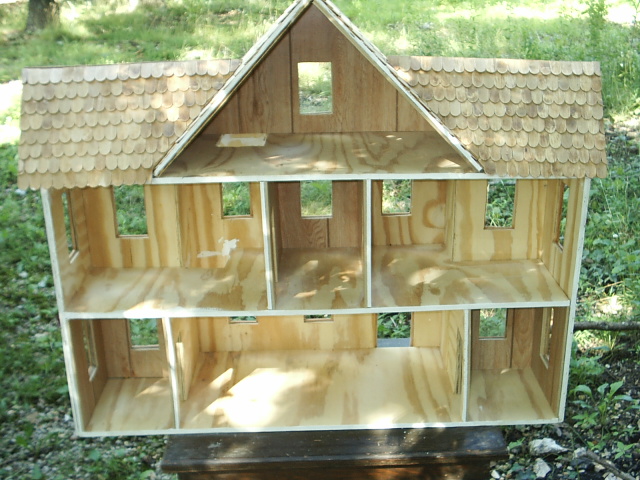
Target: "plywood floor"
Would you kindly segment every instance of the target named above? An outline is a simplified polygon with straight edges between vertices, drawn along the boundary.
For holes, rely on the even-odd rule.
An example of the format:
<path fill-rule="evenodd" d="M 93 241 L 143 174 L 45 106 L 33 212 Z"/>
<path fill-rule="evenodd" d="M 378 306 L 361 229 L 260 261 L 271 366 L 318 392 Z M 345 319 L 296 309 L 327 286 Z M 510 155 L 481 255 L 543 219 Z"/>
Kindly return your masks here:
<path fill-rule="evenodd" d="M 363 261 L 361 251 L 356 248 L 336 248 L 332 249 L 283 249 L 279 255 L 279 262 L 278 281 L 276 285 L 276 309 L 290 310 L 311 309 L 337 309 L 365 307 L 365 281 L 363 277 Z"/>
<path fill-rule="evenodd" d="M 199 373 L 195 377 L 188 400 L 181 404 L 181 427 L 191 429 L 229 428 L 240 429 L 264 429 L 296 426 L 344 426 L 349 425 L 386 426 L 397 424 L 432 423 L 461 421 L 461 413 L 450 411 L 452 390 L 438 350 L 427 348 L 378 348 L 334 352 L 318 351 L 228 352 L 201 354 Z"/>
<path fill-rule="evenodd" d="M 471 372 L 471 381 L 469 397 L 468 412 L 469 421 L 499 421 L 504 423 L 545 420 L 551 420 L 558 417 L 552 410 L 531 369 L 527 368 L 522 370 L 509 369 L 503 370 L 475 370 Z"/>
<path fill-rule="evenodd" d="M 267 310 L 267 300 L 264 255 L 260 250 L 245 250 L 234 253 L 225 267 L 216 269 L 158 268 L 93 268 L 81 287 L 67 307 L 67 312 L 97 314 L 105 312 L 130 315 L 167 316 L 173 310 L 202 308 L 220 310 Z"/>
<path fill-rule="evenodd" d="M 189 149 L 189 154 L 177 158 L 160 177 L 219 177 L 223 176 L 278 177 L 290 180 L 297 176 L 306 175 L 320 176 L 324 175 L 383 174 L 389 173 L 424 174 L 462 173 L 475 171 L 472 166 L 449 146 L 437 132 L 361 132 L 357 133 L 286 134 L 269 134 L 264 147 L 217 147 L 218 135 L 202 135 Z"/>
<path fill-rule="evenodd" d="M 89 423 L 86 429 L 87 432 L 140 432 L 165 430 L 174 428 L 174 414 L 170 384 L 168 379 L 158 378 L 131 378 L 129 379 L 109 379 L 100 398 Z"/>
<path fill-rule="evenodd" d="M 452 262 L 446 258 L 443 252 L 429 247 L 374 247 L 372 255 L 372 298 L 374 307 L 433 306 L 467 306 L 518 303 L 554 303 L 558 305 L 568 304 L 568 298 L 548 271 L 542 262 L 531 260 L 496 261 L 484 262 Z"/>

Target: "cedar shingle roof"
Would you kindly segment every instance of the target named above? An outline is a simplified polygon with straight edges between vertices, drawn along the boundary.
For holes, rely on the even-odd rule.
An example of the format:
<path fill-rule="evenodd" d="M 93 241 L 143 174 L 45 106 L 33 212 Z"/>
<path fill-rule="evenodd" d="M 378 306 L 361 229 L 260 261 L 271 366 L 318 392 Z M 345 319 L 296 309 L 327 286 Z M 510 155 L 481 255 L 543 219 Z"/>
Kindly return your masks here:
<path fill-rule="evenodd" d="M 23 93 L 21 123 L 22 132 L 19 149 L 19 184 L 21 188 L 59 188 L 144 183 L 150 180 L 153 167 L 159 162 L 170 147 L 239 65 L 239 61 L 214 60 L 210 61 L 168 62 L 97 66 L 83 66 L 52 68 L 30 68 L 23 71 Z"/>
<path fill-rule="evenodd" d="M 600 70 L 598 63 L 489 59 L 420 57 L 389 57 L 390 63 L 396 65 L 402 76 L 419 94 L 421 98 L 429 107 L 475 156 L 489 175 L 531 177 L 605 177 L 607 172 Z"/>
<path fill-rule="evenodd" d="M 143 183 L 151 180 L 152 170 L 239 65 L 240 61 L 212 60 L 200 61 L 25 69 L 21 123 L 22 133 L 19 150 L 19 184 L 21 188 L 56 188 Z M 430 109 L 476 158 L 490 175 L 529 177 L 605 177 L 606 163 L 600 71 L 596 63 L 421 57 L 389 57 L 390 61 Z"/>

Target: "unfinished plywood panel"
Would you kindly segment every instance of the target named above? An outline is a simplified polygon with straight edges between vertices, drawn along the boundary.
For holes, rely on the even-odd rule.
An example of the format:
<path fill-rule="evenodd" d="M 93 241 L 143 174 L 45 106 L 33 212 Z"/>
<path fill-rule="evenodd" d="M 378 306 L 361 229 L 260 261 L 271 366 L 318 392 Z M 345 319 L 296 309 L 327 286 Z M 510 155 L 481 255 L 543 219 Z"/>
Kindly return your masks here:
<path fill-rule="evenodd" d="M 442 343 L 441 352 L 445 369 L 451 384 L 452 391 L 456 395 L 463 394 L 465 389 L 464 366 L 468 364 L 468 360 L 465 354 L 465 344 L 464 340 L 466 336 L 465 327 L 465 312 L 461 310 L 456 311 L 442 311 L 443 322 Z M 452 402 L 460 403 L 460 397 L 452 397 Z"/>
<path fill-rule="evenodd" d="M 506 228 L 485 227 L 485 212 L 487 200 L 487 181 L 479 180 L 462 180 L 455 182 L 455 224 L 453 254 L 453 261 L 473 261 L 533 259 L 540 258 L 541 245 L 542 217 L 540 213 L 544 207 L 546 195 L 545 181 L 516 180 L 516 194 L 513 212 L 513 227 Z"/>
<path fill-rule="evenodd" d="M 503 334 L 489 337 L 483 337 L 481 333 L 481 313 L 478 309 L 471 312 L 471 369 L 491 370 L 508 369 L 512 367 L 512 358 L 514 322 L 514 309 L 508 309 L 506 315 Z"/>
<path fill-rule="evenodd" d="M 291 92 L 290 47 L 289 36 L 285 35 L 246 79 L 234 95 L 230 96 L 225 106 L 204 130 L 204 134 L 217 133 L 221 134 L 250 133 L 292 133 L 291 114 Z M 188 158 L 191 150 L 187 149 L 183 154 Z"/>
<path fill-rule="evenodd" d="M 352 315 L 328 315 L 324 318 L 307 318 L 303 315 L 257 317 L 255 321 L 244 319 L 238 320 L 228 317 L 220 317 L 204 318 L 199 320 L 201 336 L 200 348 L 204 352 L 238 351 L 301 350 L 327 350 L 375 348 L 377 336 L 376 316 L 372 314 Z"/>
<path fill-rule="evenodd" d="M 331 214 L 326 216 L 310 217 L 302 217 L 300 186 L 300 182 L 283 182 L 277 184 L 277 203 L 279 207 L 277 230 L 276 234 L 279 238 L 278 243 L 283 249 L 298 248 L 361 248 L 363 236 L 363 183 L 358 181 L 337 181 L 332 183 L 332 197 Z"/>
<path fill-rule="evenodd" d="M 232 310 L 262 310 L 267 308 L 264 263 L 264 256 L 262 252 L 250 251 L 234 252 L 224 268 L 208 269 L 153 268 L 145 269 L 93 269 L 81 288 L 68 306 L 68 313 L 84 317 L 102 318 L 107 314 L 114 316 L 156 317 L 190 309 Z"/>
<path fill-rule="evenodd" d="M 93 415 L 87 427 L 86 431 L 93 434 L 118 433 L 136 434 L 166 431 L 174 428 L 172 395 L 169 380 L 162 378 L 131 378 L 127 379 L 109 379 L 97 404 Z"/>
<path fill-rule="evenodd" d="M 443 332 L 448 326 L 444 325 L 443 312 L 439 311 L 431 312 L 416 312 L 412 313 L 411 322 L 411 346 L 416 347 L 434 347 L 441 348 Z"/>
<path fill-rule="evenodd" d="M 222 184 L 178 185 L 178 192 L 182 256 L 182 264 L 189 268 L 223 268 L 231 257 L 233 251 L 237 249 L 243 250 L 248 249 L 263 250 L 262 213 L 259 184 L 253 182 L 249 185 L 250 203 L 250 214 L 245 216 L 234 216 L 224 217 L 223 212 Z"/>
<path fill-rule="evenodd" d="M 383 214 L 383 181 L 372 181 L 372 207 L 373 245 L 443 245 L 445 240 L 445 228 L 446 224 L 445 211 L 447 195 L 447 182 L 440 180 L 429 181 L 421 180 L 412 180 L 411 185 L 411 211 L 407 214 Z"/>
<path fill-rule="evenodd" d="M 69 328 L 71 343 L 70 347 L 72 350 L 74 383 L 77 390 L 77 399 L 79 403 L 79 420 L 85 429 L 94 412 L 95 408 L 107 382 L 107 372 L 104 351 L 104 346 L 101 340 L 102 336 L 98 322 L 94 321 L 71 321 L 64 324 L 63 328 Z M 94 339 L 84 337 L 87 332 L 86 327 L 82 322 L 93 322 Z M 95 348 L 94 352 L 96 365 L 91 365 L 92 361 L 89 357 L 91 348 Z"/>
<path fill-rule="evenodd" d="M 218 146 L 220 135 L 202 135 L 194 141 L 192 145 L 165 170 L 157 182 L 170 183 L 204 178 L 219 179 L 231 176 L 238 177 L 242 176 L 252 180 L 261 179 L 286 180 L 303 176 L 336 176 L 384 174 L 394 174 L 425 175 L 435 177 L 439 175 L 469 173 L 474 171 L 467 161 L 450 147 L 437 133 L 429 132 L 386 131 L 378 132 L 347 132 L 335 133 L 269 134 L 263 146 L 224 147 Z"/>
<path fill-rule="evenodd" d="M 354 248 L 333 248 L 331 249 L 283 249 L 279 256 L 278 280 L 276 284 L 276 310 L 319 310 L 353 308 L 365 307 L 365 283 L 362 250 Z"/>
<path fill-rule="evenodd" d="M 186 429 L 224 428 L 239 429 L 264 429 L 290 427 L 310 427 L 327 425 L 384 427 L 393 425 L 446 423 L 460 420 L 460 412 L 451 412 L 449 403 L 450 387 L 438 350 L 429 348 L 386 348 L 382 349 L 295 352 L 291 351 L 237 352 L 204 354 L 188 400 L 181 405 L 182 427 Z"/>
<path fill-rule="evenodd" d="M 562 378 L 565 367 L 566 350 L 568 346 L 567 333 L 569 326 L 569 308 L 556 308 L 540 309 L 535 311 L 533 315 L 533 331 L 531 336 L 532 346 L 531 367 L 549 403 L 554 410 L 561 408 L 562 388 L 563 382 Z M 544 322 L 548 322 L 548 328 L 543 328 Z"/>
<path fill-rule="evenodd" d="M 200 342 L 203 338 L 201 335 L 199 323 L 197 319 L 186 319 L 176 318 L 171 320 L 172 335 L 175 350 L 177 379 L 180 400 L 186 400 L 195 374 L 198 359 L 201 349 Z"/>
<path fill-rule="evenodd" d="M 68 303 L 82 283 L 90 265 L 90 252 L 85 213 L 82 194 L 77 190 L 68 191 L 60 190 L 43 192 L 45 212 L 45 216 L 51 223 L 49 228 L 52 236 L 50 247 L 52 256 L 52 266 L 59 276 L 63 304 Z M 65 211 L 65 201 L 67 206 Z"/>
<path fill-rule="evenodd" d="M 584 179 L 570 179 L 566 180 L 550 180 L 546 202 L 544 229 L 544 248 L 542 257 L 549 270 L 563 290 L 569 295 L 573 295 L 577 272 L 576 265 L 579 259 L 578 253 L 582 248 L 586 210 L 586 203 L 588 202 L 589 186 Z M 560 242 L 560 224 L 564 213 L 565 222 L 564 240 Z M 566 209 L 563 213 L 563 196 L 566 188 L 568 190 L 567 195 Z"/>
<path fill-rule="evenodd" d="M 178 216 L 177 208 L 176 187 L 170 185 L 144 186 L 148 235 L 130 235 L 122 236 L 118 234 L 112 188 L 88 188 L 83 190 L 83 194 L 87 223 L 88 239 L 91 246 L 91 263 L 93 267 L 137 268 L 142 267 L 176 267 L 180 265 L 179 231 L 173 225 L 177 222 Z"/>
<path fill-rule="evenodd" d="M 554 303 L 565 306 L 569 301 L 567 296 L 558 285 L 542 262 L 535 260 L 524 260 L 480 262 L 453 262 L 448 258 L 446 250 L 429 247 L 404 247 L 378 247 L 373 250 L 372 270 L 373 306 L 382 307 L 413 306 L 464 306 L 506 304 L 527 304 Z"/>
<path fill-rule="evenodd" d="M 526 369 L 472 370 L 468 406 L 468 421 L 477 422 L 495 422 L 514 423 L 552 421 L 558 418 L 558 412 L 551 407 L 531 368 Z"/>
<path fill-rule="evenodd" d="M 290 32 L 291 42 L 291 62 L 292 84 L 293 127 L 295 133 L 320 132 L 329 132 L 396 131 L 396 116 L 397 91 L 330 21 L 316 6 L 311 5 L 292 27 Z M 301 114 L 297 92 L 299 62 L 331 62 L 333 85 L 333 110 L 331 114 L 308 115 Z M 363 101 L 363 92 L 376 101 Z"/>

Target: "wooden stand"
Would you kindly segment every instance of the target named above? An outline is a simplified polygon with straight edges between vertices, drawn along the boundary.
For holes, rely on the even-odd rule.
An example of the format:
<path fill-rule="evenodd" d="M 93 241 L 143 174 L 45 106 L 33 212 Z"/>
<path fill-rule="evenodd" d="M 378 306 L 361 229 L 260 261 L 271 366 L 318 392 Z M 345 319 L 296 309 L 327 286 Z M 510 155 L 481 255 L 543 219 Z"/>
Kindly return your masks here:
<path fill-rule="evenodd" d="M 468 480 L 489 478 L 491 462 L 507 459 L 506 444 L 498 428 L 484 428 L 357 430 L 301 432 L 243 433 L 215 435 L 184 435 L 171 438 L 162 463 L 163 472 L 177 473 L 180 480 L 265 480 L 300 479 L 308 480 L 323 479 L 463 479 Z"/>

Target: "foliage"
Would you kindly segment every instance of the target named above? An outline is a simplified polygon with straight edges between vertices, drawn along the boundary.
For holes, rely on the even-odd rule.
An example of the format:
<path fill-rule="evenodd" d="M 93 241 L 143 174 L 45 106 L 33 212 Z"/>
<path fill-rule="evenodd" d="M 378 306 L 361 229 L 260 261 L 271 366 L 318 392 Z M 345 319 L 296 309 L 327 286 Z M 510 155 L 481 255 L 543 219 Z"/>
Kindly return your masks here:
<path fill-rule="evenodd" d="M 610 384 L 606 383 L 601 384 L 594 390 L 590 387 L 583 384 L 578 385 L 571 390 L 570 395 L 573 403 L 579 407 L 579 412 L 572 417 L 578 427 L 591 434 L 587 437 L 587 444 L 591 450 L 601 450 L 613 438 L 617 439 L 614 444 L 615 454 L 616 459 L 629 455 L 634 447 L 633 443 L 628 443 L 630 438 L 637 433 L 638 425 L 626 425 L 621 429 L 612 429 L 613 419 L 618 411 L 625 410 L 640 411 L 640 400 L 633 398 L 627 394 L 622 392 L 624 381 L 618 381 Z"/>
<path fill-rule="evenodd" d="M 640 314 L 640 240 L 636 234 L 640 229 L 640 156 L 636 147 L 623 135 L 611 137 L 608 142 L 609 176 L 605 179 L 597 179 L 592 182 L 588 219 L 586 225 L 584 249 L 580 283 L 580 295 L 584 300 L 579 314 L 588 319 L 601 319 L 606 318 L 615 321 L 627 320 Z M 604 305 L 603 298 L 608 300 Z"/>
<path fill-rule="evenodd" d="M 410 180 L 384 180 L 382 183 L 382 214 L 406 214 L 411 213 L 412 181 Z"/>
<path fill-rule="evenodd" d="M 123 236 L 140 235 L 146 235 L 148 231 L 145 203 L 144 187 L 141 185 L 121 185 L 113 188 L 114 201 L 116 210 L 116 217 L 118 230 L 118 234 Z"/>
<path fill-rule="evenodd" d="M 378 338 L 409 338 L 411 333 L 411 314 L 404 312 L 402 313 L 383 313 L 378 315 Z"/>
<path fill-rule="evenodd" d="M 303 217 L 331 217 L 333 206 L 332 203 L 332 181 L 302 181 L 300 186 L 301 210 Z"/>
<path fill-rule="evenodd" d="M 246 216 L 251 215 L 251 208 L 250 187 L 248 182 L 235 182 L 233 183 L 226 183 L 222 185 L 223 216 Z"/>
<path fill-rule="evenodd" d="M 303 62 L 298 64 L 298 77 L 299 93 L 300 113 L 305 114 L 327 114 L 332 112 L 332 76 L 331 63 L 325 62 Z"/>
<path fill-rule="evenodd" d="M 499 228 L 509 228 L 513 227 L 513 215 L 515 206 L 516 186 L 516 181 L 509 179 L 496 179 L 488 182 L 487 189 L 487 202 L 485 212 L 485 226 Z"/>
<path fill-rule="evenodd" d="M 480 315 L 479 338 L 504 338 L 507 320 L 507 309 L 503 308 L 495 308 L 491 309 L 484 309 L 480 310 Z"/>

